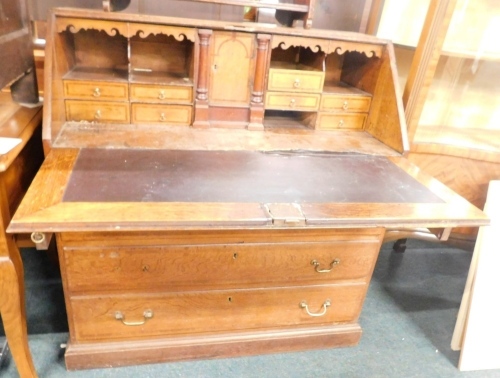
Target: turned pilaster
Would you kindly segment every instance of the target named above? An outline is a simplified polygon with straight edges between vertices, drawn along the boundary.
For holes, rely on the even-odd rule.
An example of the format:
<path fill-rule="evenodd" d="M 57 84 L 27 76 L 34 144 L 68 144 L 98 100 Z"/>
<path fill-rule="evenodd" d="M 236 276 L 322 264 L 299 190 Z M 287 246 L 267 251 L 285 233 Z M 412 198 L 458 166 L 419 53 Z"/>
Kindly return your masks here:
<path fill-rule="evenodd" d="M 210 38 L 212 34 L 212 30 L 201 29 L 198 30 L 199 40 L 199 49 L 198 72 L 198 81 L 196 90 L 195 113 L 195 119 L 193 123 L 193 127 L 209 127 L 208 102 L 208 86 L 209 64 Z"/>
<path fill-rule="evenodd" d="M 257 49 L 256 64 L 251 103 L 250 123 L 248 129 L 256 130 L 263 129 L 263 123 L 264 109 L 263 98 L 265 86 L 266 65 L 268 60 L 269 44 L 271 36 L 266 34 L 257 34 Z"/>
<path fill-rule="evenodd" d="M 195 97 L 199 100 L 204 101 L 208 100 L 208 75 L 209 69 L 208 65 L 209 59 L 209 54 L 210 38 L 212 34 L 212 30 L 206 30 L 202 29 L 198 31 L 200 40 L 199 44 L 200 48 L 199 55 L 198 76 L 197 97 Z"/>

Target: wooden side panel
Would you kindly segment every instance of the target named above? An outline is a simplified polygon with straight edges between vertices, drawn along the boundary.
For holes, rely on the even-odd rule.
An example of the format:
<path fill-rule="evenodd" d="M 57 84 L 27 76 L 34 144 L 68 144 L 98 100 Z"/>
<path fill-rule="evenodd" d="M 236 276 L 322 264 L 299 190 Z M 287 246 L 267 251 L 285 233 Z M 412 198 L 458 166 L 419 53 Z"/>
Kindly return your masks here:
<path fill-rule="evenodd" d="M 342 80 L 355 87 L 363 90 L 373 95 L 370 112 L 364 129 L 379 140 L 400 153 L 404 153 L 409 150 L 406 130 L 406 126 L 398 84 L 392 44 L 388 44 L 383 51 L 381 58 L 367 58 L 364 54 L 353 52 L 345 54 Z"/>
<path fill-rule="evenodd" d="M 226 32 L 218 32 L 213 33 L 211 48 L 209 103 L 215 105 L 250 106 L 251 92 L 251 86 L 253 82 L 255 61 L 255 37 L 253 34 Z"/>

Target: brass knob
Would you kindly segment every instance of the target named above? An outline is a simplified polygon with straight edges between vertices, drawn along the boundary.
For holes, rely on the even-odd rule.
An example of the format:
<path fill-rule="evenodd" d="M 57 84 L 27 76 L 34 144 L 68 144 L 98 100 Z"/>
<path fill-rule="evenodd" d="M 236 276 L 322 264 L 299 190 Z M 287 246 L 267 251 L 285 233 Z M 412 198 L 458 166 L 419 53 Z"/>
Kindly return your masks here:
<path fill-rule="evenodd" d="M 291 108 L 294 108 L 296 104 L 296 100 L 295 99 L 291 99 L 289 105 Z"/>
<path fill-rule="evenodd" d="M 101 93 L 99 87 L 95 87 L 97 88 L 94 88 L 93 95 L 95 97 L 100 97 Z"/>
<path fill-rule="evenodd" d="M 94 118 L 98 120 L 99 119 L 101 119 L 102 115 L 101 110 L 97 110 L 95 113 Z"/>
<path fill-rule="evenodd" d="M 343 102 L 343 104 L 342 109 L 344 110 L 348 110 L 348 102 L 347 100 Z"/>
<path fill-rule="evenodd" d="M 159 92 L 158 99 L 162 100 L 166 98 L 166 95 L 165 90 L 160 90 Z"/>
<path fill-rule="evenodd" d="M 341 128 L 343 127 L 345 123 L 344 120 L 341 119 L 338 124 L 338 127 Z"/>
<path fill-rule="evenodd" d="M 296 78 L 293 84 L 294 89 L 295 88 L 299 88 L 300 86 L 300 79 L 297 78 L 297 80 Z"/>
<path fill-rule="evenodd" d="M 165 113 L 162 112 L 160 115 L 160 121 L 162 122 L 166 121 L 166 118 Z"/>

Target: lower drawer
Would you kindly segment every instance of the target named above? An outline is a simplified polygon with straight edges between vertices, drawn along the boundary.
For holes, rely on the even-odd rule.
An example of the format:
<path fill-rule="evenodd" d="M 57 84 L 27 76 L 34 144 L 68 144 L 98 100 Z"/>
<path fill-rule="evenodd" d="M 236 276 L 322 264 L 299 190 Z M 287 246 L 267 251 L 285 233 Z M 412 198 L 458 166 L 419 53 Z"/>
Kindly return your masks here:
<path fill-rule="evenodd" d="M 357 129 L 361 130 L 363 129 L 367 114 L 361 113 L 346 113 L 342 114 L 338 113 L 323 113 L 319 112 L 317 116 L 316 127 L 318 129 L 328 130 L 337 129 Z"/>
<path fill-rule="evenodd" d="M 371 97 L 367 96 L 349 96 L 334 94 L 323 94 L 321 99 L 320 110 L 323 111 L 351 112 L 368 112 L 370 107 Z"/>
<path fill-rule="evenodd" d="M 171 105 L 149 104 L 141 104 L 137 103 L 132 105 L 132 123 L 155 123 L 162 124 L 185 125 L 190 125 L 192 120 L 192 106 L 188 105 Z"/>
<path fill-rule="evenodd" d="M 83 121 L 109 123 L 129 123 L 130 119 L 129 114 L 129 103 L 104 101 L 89 101 L 67 100 L 65 101 L 66 113 L 66 117 L 67 121 L 77 121 L 75 122 Z"/>
<path fill-rule="evenodd" d="M 315 94 L 276 92 L 267 92 L 265 100 L 265 108 L 271 110 L 280 110 L 313 111 L 318 110 L 320 101 L 320 94 Z"/>
<path fill-rule="evenodd" d="M 152 295 L 130 296 L 101 296 L 71 297 L 70 326 L 73 330 L 74 340 L 78 342 L 93 341 L 131 340 L 158 337 L 256 329 L 267 329 L 285 327 L 324 324 L 345 324 L 357 321 L 367 289 L 367 284 L 354 284 L 350 285 L 338 285 L 273 289 L 229 290 L 171 293 Z"/>

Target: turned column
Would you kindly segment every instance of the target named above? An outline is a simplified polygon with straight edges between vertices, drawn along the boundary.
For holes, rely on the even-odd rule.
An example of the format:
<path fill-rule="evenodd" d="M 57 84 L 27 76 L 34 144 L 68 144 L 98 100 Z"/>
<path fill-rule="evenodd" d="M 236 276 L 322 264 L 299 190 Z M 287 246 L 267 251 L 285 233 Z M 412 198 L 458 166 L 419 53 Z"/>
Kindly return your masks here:
<path fill-rule="evenodd" d="M 195 119 L 193 125 L 195 127 L 209 127 L 208 104 L 208 92 L 209 58 L 210 38 L 212 34 L 212 30 L 201 29 L 198 31 L 199 39 L 199 48 L 198 71 L 198 78 L 196 91 L 195 108 Z"/>
<path fill-rule="evenodd" d="M 251 102 L 250 124 L 248 125 L 248 129 L 253 130 L 259 130 L 263 129 L 264 104 L 263 99 L 265 85 L 266 67 L 271 36 L 266 34 L 257 34 L 257 47 L 256 66 Z"/>

